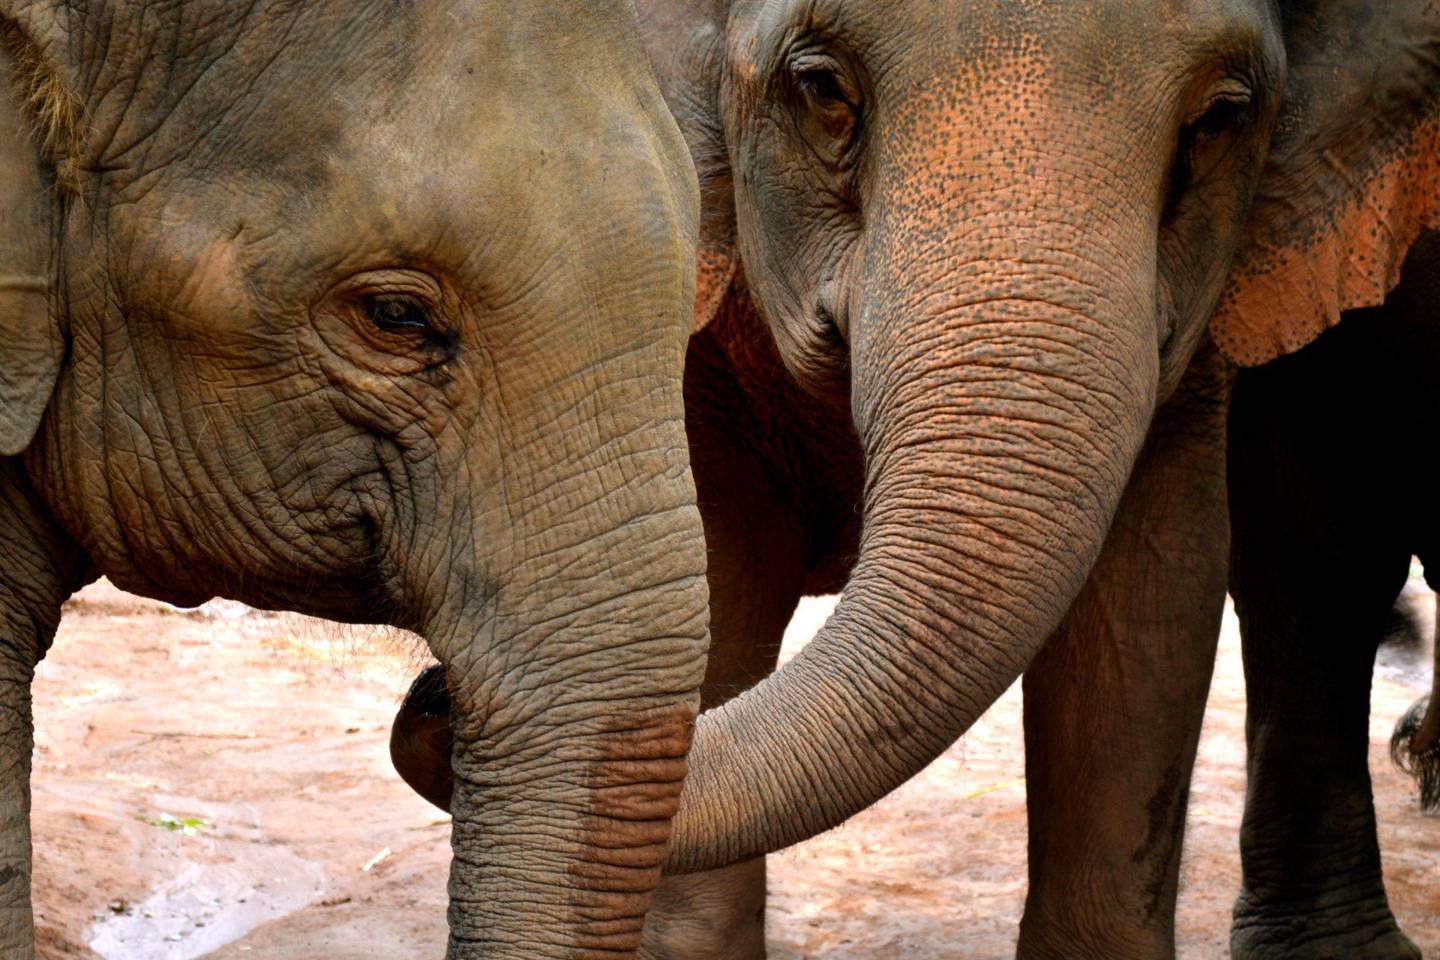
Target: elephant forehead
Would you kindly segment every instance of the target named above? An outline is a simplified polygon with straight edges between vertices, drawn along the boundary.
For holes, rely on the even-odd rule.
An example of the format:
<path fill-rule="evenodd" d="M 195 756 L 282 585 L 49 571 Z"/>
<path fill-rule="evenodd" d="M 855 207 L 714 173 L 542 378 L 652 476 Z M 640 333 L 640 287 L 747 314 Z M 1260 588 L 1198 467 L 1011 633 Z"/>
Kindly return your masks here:
<path fill-rule="evenodd" d="M 286 277 L 373 266 L 373 260 L 433 260 L 454 267 L 503 247 L 506 261 L 559 259 L 581 270 L 615 268 L 612 251 L 593 242 L 622 235 L 635 239 L 636 253 L 689 262 L 683 241 L 691 214 L 682 182 L 686 155 L 650 79 L 637 38 L 624 28 L 626 4 L 606 0 L 561 13 L 539 2 L 347 3 L 260 3 L 250 23 L 229 22 L 229 42 L 196 45 L 211 64 L 190 76 L 190 59 L 175 67 L 181 77 L 174 99 L 159 106 L 160 91 L 147 78 L 119 121 L 105 161 L 110 243 L 166 266 L 156 278 L 217 279 L 218 250 L 252 276 Z"/>
<path fill-rule="evenodd" d="M 1147 74 L 1170 68 L 1174 53 L 1187 45 L 1210 44 L 1227 34 L 1257 35 L 1274 31 L 1273 11 L 1265 0 L 1011 0 L 1003 3 L 980 0 L 750 0 L 735 14 L 735 21 L 750 28 L 733 32 L 732 61 L 740 73 L 763 72 L 796 36 L 817 35 L 852 41 L 859 39 L 872 48 L 868 59 L 889 68 L 918 63 L 931 70 L 972 70 L 999 57 L 1038 59 L 1070 73 L 1095 74 L 1118 92 L 1155 79 Z"/>
<path fill-rule="evenodd" d="M 471 149 L 483 146 L 476 125 L 516 139 L 538 130 L 583 132 L 594 103 L 637 83 L 644 58 L 622 55 L 639 42 L 618 32 L 601 13 L 622 6 L 605 0 L 559 16 L 539 4 L 433 0 L 429 3 L 271 0 L 243 7 L 214 0 L 188 0 L 151 14 L 115 17 L 103 30 L 113 49 L 98 52 L 88 80 L 87 105 L 96 132 L 94 165 L 106 170 L 117 188 L 131 181 L 141 188 L 162 171 L 214 176 L 234 169 L 264 165 L 270 177 L 309 185 L 329 172 L 328 157 L 339 144 L 359 139 L 378 126 L 410 120 L 409 138 L 387 141 L 402 152 L 429 150 L 468 138 Z"/>

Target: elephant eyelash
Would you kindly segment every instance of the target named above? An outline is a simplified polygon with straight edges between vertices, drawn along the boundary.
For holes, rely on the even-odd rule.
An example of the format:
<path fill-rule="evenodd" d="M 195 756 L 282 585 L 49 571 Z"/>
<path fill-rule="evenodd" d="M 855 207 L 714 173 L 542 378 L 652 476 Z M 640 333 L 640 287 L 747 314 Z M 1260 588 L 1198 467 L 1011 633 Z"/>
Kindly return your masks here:
<path fill-rule="evenodd" d="M 1253 114 L 1254 98 L 1248 87 L 1235 83 L 1226 87 L 1211 98 L 1204 108 L 1182 124 L 1171 174 L 1169 197 L 1167 203 L 1167 218 L 1177 207 L 1186 190 L 1204 178 L 1213 167 L 1213 163 L 1202 169 L 1202 163 L 1206 149 L 1229 134 L 1238 133 L 1248 125 Z"/>
<path fill-rule="evenodd" d="M 844 88 L 841 78 L 836 71 L 823 67 L 813 67 L 796 71 L 796 80 L 803 91 L 818 99 L 841 103 L 858 113 L 858 106 Z"/>
<path fill-rule="evenodd" d="M 438 364 L 454 357 L 458 351 L 459 335 L 453 325 L 454 309 L 442 286 L 434 277 L 419 270 L 398 267 L 366 271 L 348 278 L 330 292 L 330 304 L 371 347 L 387 353 L 401 353 L 425 358 Z"/>
<path fill-rule="evenodd" d="M 1241 129 L 1249 120 L 1254 99 L 1247 94 L 1227 94 L 1212 100 L 1200 114 L 1185 124 L 1183 129 L 1195 140 L 1204 140 L 1213 139 L 1228 131 Z"/>
<path fill-rule="evenodd" d="M 827 54 L 808 52 L 793 55 L 786 65 L 794 93 L 798 127 L 801 135 L 822 160 L 833 167 L 845 168 L 852 162 L 863 124 L 863 97 L 859 85 L 836 59 Z"/>
<path fill-rule="evenodd" d="M 361 303 L 363 311 L 374 326 L 388 333 L 433 332 L 430 308 L 417 298 L 409 295 L 376 294 L 363 297 Z"/>
<path fill-rule="evenodd" d="M 385 337 L 417 345 L 432 358 L 434 366 L 454 359 L 459 349 L 459 333 L 436 320 L 436 310 L 418 298 L 403 294 L 375 294 L 362 298 L 360 306 L 368 321 Z"/>
<path fill-rule="evenodd" d="M 1256 101 L 1253 83 L 1232 76 L 1223 80 L 1213 88 L 1203 107 L 1186 118 L 1182 126 L 1182 138 L 1187 137 L 1193 141 L 1213 139 L 1229 131 L 1241 129 L 1248 123 L 1253 113 Z"/>
<path fill-rule="evenodd" d="M 858 133 L 860 122 L 859 108 L 846 93 L 838 76 L 828 71 L 813 70 L 797 76 L 797 82 L 809 108 L 816 114 L 824 131 L 831 136 L 837 145 L 843 145 L 842 153 L 852 146 Z"/>

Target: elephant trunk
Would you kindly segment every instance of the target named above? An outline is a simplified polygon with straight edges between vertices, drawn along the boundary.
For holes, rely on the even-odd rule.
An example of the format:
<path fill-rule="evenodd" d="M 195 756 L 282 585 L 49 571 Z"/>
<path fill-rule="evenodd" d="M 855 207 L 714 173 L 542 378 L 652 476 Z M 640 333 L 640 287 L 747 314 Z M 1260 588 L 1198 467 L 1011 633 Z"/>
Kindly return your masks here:
<path fill-rule="evenodd" d="M 798 656 L 753 689 L 700 718 L 666 872 L 702 871 L 785 847 L 836 826 L 915 775 L 951 744 L 1015 681 L 1059 623 L 1098 555 L 1157 402 L 1158 356 L 1154 284 L 1155 223 L 1117 213 L 1108 232 L 1087 225 L 1083 210 L 1025 219 L 1046 228 L 1005 226 L 986 237 L 970 218 L 913 209 L 888 211 L 864 255 L 866 301 L 851 323 L 852 407 L 868 465 L 860 554 L 840 604 L 820 633 Z M 1109 263 L 1088 263 L 1068 250 L 1114 257 Z M 1131 201 L 1106 205 L 1111 210 L 1147 209 Z M 1002 198 L 1005 209 L 1025 209 L 1022 199 Z"/>
<path fill-rule="evenodd" d="M 708 604 L 703 533 L 688 461 L 679 378 L 683 327 L 677 324 L 662 337 L 650 336 L 608 365 L 598 359 L 582 373 L 524 365 L 521 372 L 551 378 L 525 382 L 503 398 L 517 429 L 500 452 L 476 439 L 456 435 L 453 498 L 435 508 L 444 521 L 402 526 L 421 531 L 390 549 L 425 614 L 419 625 L 444 668 L 444 681 L 421 685 L 406 710 L 435 714 L 446 700 L 452 733 L 442 737 L 437 723 L 423 732 L 449 772 L 445 801 L 453 816 L 450 910 L 451 959 L 627 957 L 636 951 L 681 794 L 708 643 Z M 413 477 L 434 462 L 427 459 L 408 471 Z"/>
<path fill-rule="evenodd" d="M 680 798 L 704 665 L 707 601 L 696 511 L 682 524 L 670 513 L 635 517 L 611 535 L 576 543 L 530 568 L 540 579 L 522 570 L 483 599 L 483 623 L 464 615 L 453 630 L 478 653 L 446 655 L 453 723 L 452 868 L 450 887 L 451 958 L 632 956 L 640 936 Z M 564 595 L 546 584 L 589 584 Z M 586 571 L 577 582 L 557 570 Z"/>

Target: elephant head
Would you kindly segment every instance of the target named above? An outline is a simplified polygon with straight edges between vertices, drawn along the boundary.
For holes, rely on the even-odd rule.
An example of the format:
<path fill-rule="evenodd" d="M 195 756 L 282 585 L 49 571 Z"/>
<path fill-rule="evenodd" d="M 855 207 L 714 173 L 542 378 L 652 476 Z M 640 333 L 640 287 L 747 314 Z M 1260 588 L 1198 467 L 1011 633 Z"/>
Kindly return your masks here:
<path fill-rule="evenodd" d="M 972 0 L 638 0 L 648 49 L 699 170 L 703 206 L 695 328 L 704 327 L 726 296 L 752 296 L 795 379 L 852 418 L 867 460 L 862 545 L 842 601 L 815 641 L 766 681 L 700 719 L 667 870 L 704 870 L 779 848 L 834 826 L 905 781 L 946 748 L 1017 678 L 1069 608 L 1097 555 L 1157 406 L 1173 391 L 1206 330 L 1236 362 L 1255 364 L 1300 347 L 1350 309 L 1380 301 L 1421 231 L 1440 226 L 1440 10 L 1428 0 L 1283 0 L 976 3 Z"/>
<path fill-rule="evenodd" d="M 0 0 L 0 224 L 0 456 L 19 457 L 36 492 L 95 567 L 124 588 L 186 605 L 217 595 L 339 619 L 392 624 L 421 633 L 447 668 L 457 727 L 450 956 L 534 958 L 623 954 L 635 946 L 679 798 L 706 645 L 705 557 L 683 429 L 681 366 L 691 306 L 697 202 L 690 157 L 649 71 L 628 1 L 588 0 L 558 14 L 545 2 L 384 3 L 198 0 L 161 6 L 117 0 Z"/>

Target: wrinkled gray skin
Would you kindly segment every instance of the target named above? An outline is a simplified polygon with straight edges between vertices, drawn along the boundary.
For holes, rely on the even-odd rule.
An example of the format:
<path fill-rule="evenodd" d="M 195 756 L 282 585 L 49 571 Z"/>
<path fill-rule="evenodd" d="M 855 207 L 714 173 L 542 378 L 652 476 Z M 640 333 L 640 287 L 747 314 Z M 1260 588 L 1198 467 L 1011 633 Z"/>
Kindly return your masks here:
<path fill-rule="evenodd" d="M 29 820 L 30 678 L 71 590 L 102 573 L 126 589 L 187 606 L 217 595 L 339 619 L 386 622 L 421 633 L 450 672 L 458 735 L 449 955 L 454 958 L 626 957 L 636 946 L 678 799 L 706 644 L 705 555 L 685 446 L 680 374 L 692 293 L 696 199 L 691 161 L 644 60 L 630 2 L 478 0 L 139 3 L 127 0 L 0 0 L 0 718 L 0 958 L 32 957 Z"/>

